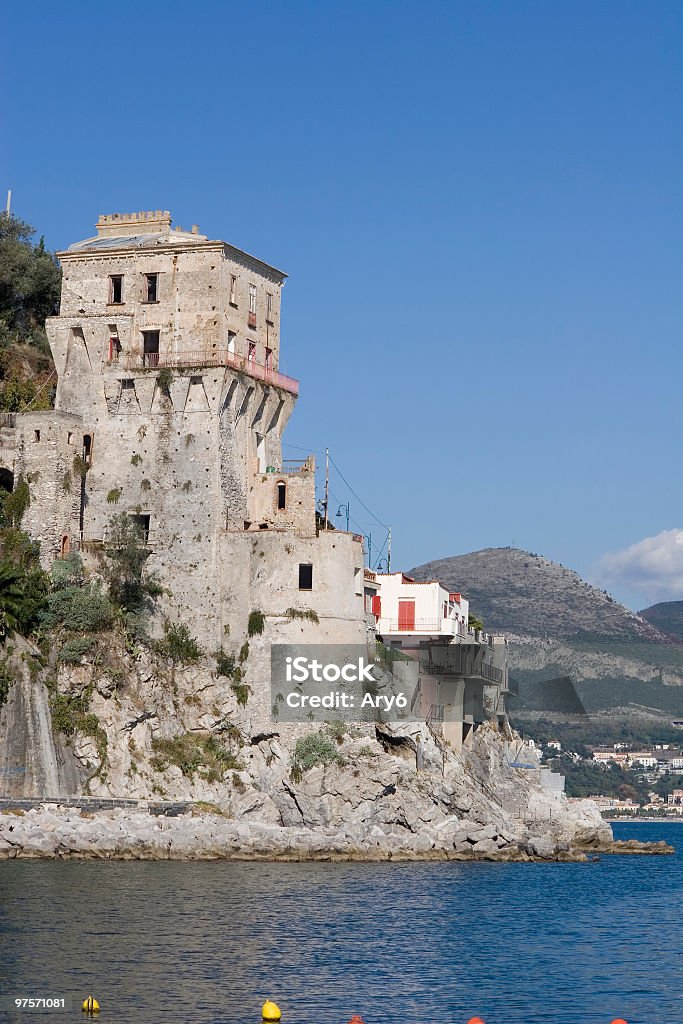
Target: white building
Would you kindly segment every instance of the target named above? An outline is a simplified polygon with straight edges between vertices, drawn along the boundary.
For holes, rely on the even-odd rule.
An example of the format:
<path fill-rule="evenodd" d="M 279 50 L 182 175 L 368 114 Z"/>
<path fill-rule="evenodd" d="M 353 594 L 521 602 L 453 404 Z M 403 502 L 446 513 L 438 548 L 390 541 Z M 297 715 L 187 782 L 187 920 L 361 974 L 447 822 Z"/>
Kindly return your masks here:
<path fill-rule="evenodd" d="M 375 616 L 377 633 L 388 647 L 414 648 L 423 640 L 473 641 L 481 638 L 468 628 L 469 602 L 459 593 L 448 592 L 437 580 L 422 582 L 416 581 L 400 572 L 385 574 L 375 573 L 375 581 L 380 587 L 372 606 Z"/>

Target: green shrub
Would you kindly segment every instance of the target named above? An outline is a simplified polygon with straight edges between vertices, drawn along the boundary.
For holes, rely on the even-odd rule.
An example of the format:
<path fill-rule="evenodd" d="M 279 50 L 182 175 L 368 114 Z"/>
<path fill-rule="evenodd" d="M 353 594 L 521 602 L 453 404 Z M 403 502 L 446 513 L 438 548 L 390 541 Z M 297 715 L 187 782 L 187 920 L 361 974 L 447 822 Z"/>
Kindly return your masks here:
<path fill-rule="evenodd" d="M 61 625 L 70 632 L 92 633 L 110 628 L 114 620 L 115 610 L 110 600 L 101 590 L 98 584 L 93 583 L 88 586 L 67 586 L 52 592 L 47 598 L 47 606 L 40 616 L 41 624 L 48 629 Z"/>
<path fill-rule="evenodd" d="M 190 635 L 188 627 L 183 624 L 167 623 L 165 627 L 165 638 L 157 643 L 157 650 L 164 657 L 168 658 L 175 664 L 187 664 L 196 662 L 203 656 L 204 652 L 196 640 Z"/>
<path fill-rule="evenodd" d="M 331 738 L 335 740 L 338 745 L 342 744 L 344 738 L 348 730 L 347 726 L 342 720 L 335 720 L 327 723 L 325 727 L 328 734 Z"/>
<path fill-rule="evenodd" d="M 239 682 L 235 682 L 230 686 L 236 696 L 238 706 L 246 707 L 251 689 L 247 684 Z"/>
<path fill-rule="evenodd" d="M 119 488 L 111 488 L 107 494 L 106 499 L 109 504 L 118 504 L 122 494 L 122 490 Z"/>
<path fill-rule="evenodd" d="M 286 610 L 285 614 L 288 618 L 293 619 L 307 620 L 319 625 L 319 618 L 315 610 L 311 609 L 302 610 L 291 607 Z"/>
<path fill-rule="evenodd" d="M 31 502 L 29 484 L 21 475 L 12 492 L 0 493 L 0 525 L 12 527 L 19 529 L 21 521 Z"/>
<path fill-rule="evenodd" d="M 91 465 L 85 461 L 80 455 L 75 455 L 73 462 L 73 468 L 74 474 L 82 479 L 85 479 Z"/>
<path fill-rule="evenodd" d="M 0 661 L 0 708 L 5 703 L 11 686 L 14 681 L 14 677 L 9 669 L 8 660 L 5 658 Z"/>
<path fill-rule="evenodd" d="M 92 650 L 95 643 L 93 637 L 73 637 L 66 642 L 62 647 L 59 653 L 59 660 L 65 663 L 75 664 L 80 662 L 83 656 Z"/>
<path fill-rule="evenodd" d="M 53 727 L 68 737 L 72 736 L 77 733 L 93 737 L 96 741 L 99 756 L 101 761 L 105 761 L 107 748 L 107 736 L 96 715 L 88 711 L 93 688 L 88 688 L 82 695 L 78 696 L 67 694 L 53 694 L 50 700 L 50 706 Z"/>
<path fill-rule="evenodd" d="M 141 489 L 146 492 L 151 490 L 151 483 L 149 479 L 144 478 L 141 482 Z"/>
<path fill-rule="evenodd" d="M 160 389 L 167 394 L 169 393 L 174 378 L 172 372 L 169 368 L 162 368 L 157 375 L 157 384 Z"/>
<path fill-rule="evenodd" d="M 72 583 L 76 583 L 81 581 L 83 576 L 83 565 L 81 557 L 77 552 L 71 552 L 63 559 L 55 560 L 52 564 L 50 573 L 54 589 L 65 587 Z"/>
<path fill-rule="evenodd" d="M 328 765 L 334 763 L 341 763 L 342 759 L 339 754 L 335 745 L 330 738 L 320 731 L 297 740 L 292 758 L 292 778 L 300 780 L 304 772 L 317 765 Z"/>
<path fill-rule="evenodd" d="M 155 576 L 144 574 L 144 566 L 149 554 L 143 531 L 139 523 L 124 512 L 113 516 L 107 528 L 106 562 L 105 571 L 111 596 L 117 604 L 129 611 L 141 612 L 149 609 L 149 602 L 163 592 Z"/>
<path fill-rule="evenodd" d="M 152 739 L 152 747 L 155 753 L 150 763 L 156 771 L 163 771 L 171 765 L 178 766 L 184 776 L 191 778 L 197 773 L 209 782 L 219 782 L 227 771 L 239 770 L 243 767 L 237 758 L 224 747 L 220 743 L 213 735 L 185 733 L 170 739 Z"/>
<path fill-rule="evenodd" d="M 131 464 L 136 467 L 142 462 L 142 456 L 136 452 L 131 458 Z"/>
<path fill-rule="evenodd" d="M 217 664 L 217 674 L 221 676 L 232 677 L 235 670 L 235 656 L 228 654 L 222 647 L 216 651 L 214 656 Z"/>
<path fill-rule="evenodd" d="M 479 630 L 484 630 L 483 621 L 479 619 L 471 613 L 469 613 L 468 618 L 468 627 L 472 629 Z"/>
<path fill-rule="evenodd" d="M 248 636 L 260 635 L 264 632 L 265 624 L 265 615 L 259 610 L 254 610 L 249 614 L 248 625 Z"/>
<path fill-rule="evenodd" d="M 250 647 L 248 641 L 245 641 L 240 650 L 238 659 L 241 665 L 248 659 Z"/>

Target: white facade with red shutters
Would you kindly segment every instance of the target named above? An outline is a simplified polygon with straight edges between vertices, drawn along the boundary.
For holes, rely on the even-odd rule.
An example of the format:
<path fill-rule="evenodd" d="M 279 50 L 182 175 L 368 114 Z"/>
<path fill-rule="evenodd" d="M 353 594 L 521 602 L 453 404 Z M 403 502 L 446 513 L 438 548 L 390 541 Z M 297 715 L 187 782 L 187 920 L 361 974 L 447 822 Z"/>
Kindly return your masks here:
<path fill-rule="evenodd" d="M 469 602 L 462 594 L 447 591 L 437 580 L 419 582 L 401 572 L 385 574 L 373 573 L 375 583 L 379 590 L 371 599 L 370 607 L 366 609 L 374 614 L 377 632 L 388 646 L 413 647 L 422 640 L 449 640 L 455 642 L 473 639 L 468 627 Z"/>

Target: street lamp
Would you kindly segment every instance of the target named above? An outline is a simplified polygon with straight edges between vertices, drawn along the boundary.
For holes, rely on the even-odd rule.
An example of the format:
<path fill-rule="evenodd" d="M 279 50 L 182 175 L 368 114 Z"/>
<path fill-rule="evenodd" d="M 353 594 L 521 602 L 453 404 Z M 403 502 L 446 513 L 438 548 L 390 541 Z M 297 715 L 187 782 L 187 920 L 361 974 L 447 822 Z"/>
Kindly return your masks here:
<path fill-rule="evenodd" d="M 342 515 L 342 510 L 346 511 L 345 512 L 346 520 L 346 531 L 349 531 L 350 505 L 349 503 L 345 504 L 341 504 L 335 517 L 340 518 Z"/>

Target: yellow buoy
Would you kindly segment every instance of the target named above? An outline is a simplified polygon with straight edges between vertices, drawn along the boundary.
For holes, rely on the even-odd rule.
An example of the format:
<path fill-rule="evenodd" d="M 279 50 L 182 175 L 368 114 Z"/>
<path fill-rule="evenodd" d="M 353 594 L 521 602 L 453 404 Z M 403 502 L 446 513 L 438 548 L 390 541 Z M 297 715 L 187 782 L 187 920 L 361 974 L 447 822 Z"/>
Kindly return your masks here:
<path fill-rule="evenodd" d="M 280 1021 L 281 1017 L 281 1012 L 278 1006 L 270 1000 L 268 1000 L 263 1004 L 262 1011 L 262 1017 L 263 1021 Z"/>
<path fill-rule="evenodd" d="M 83 1002 L 82 1007 L 82 1012 L 93 1013 L 99 1012 L 100 1008 L 98 1001 L 92 996 L 88 996 Z"/>

